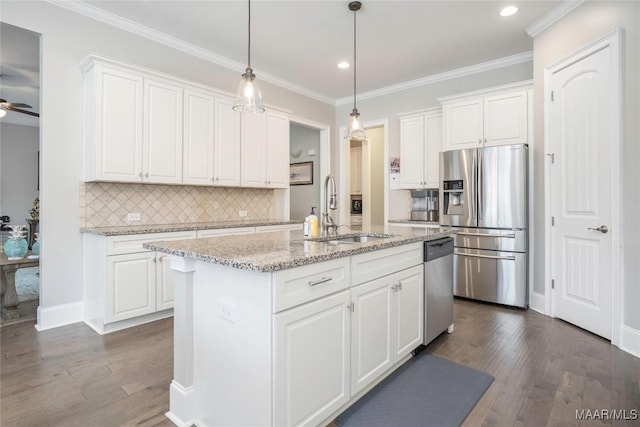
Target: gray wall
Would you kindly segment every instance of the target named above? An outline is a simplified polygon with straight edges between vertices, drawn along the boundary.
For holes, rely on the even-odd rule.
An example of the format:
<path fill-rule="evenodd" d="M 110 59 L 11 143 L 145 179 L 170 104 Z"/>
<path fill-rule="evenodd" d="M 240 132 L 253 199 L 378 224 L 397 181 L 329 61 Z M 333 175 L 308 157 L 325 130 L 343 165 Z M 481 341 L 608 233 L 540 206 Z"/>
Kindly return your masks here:
<path fill-rule="evenodd" d="M 303 220 L 310 212 L 312 206 L 317 206 L 316 214 L 320 219 L 320 214 L 322 210 L 320 203 L 321 176 L 320 175 L 320 131 L 295 124 L 291 124 L 290 129 L 290 153 L 296 153 L 299 149 L 301 153 L 299 157 L 290 156 L 290 163 L 306 162 L 313 161 L 313 185 L 294 185 L 290 187 L 290 220 Z M 310 156 L 307 151 L 314 148 L 316 155 Z"/>
<path fill-rule="evenodd" d="M 34 199 L 39 195 L 37 178 L 38 172 L 37 167 L 39 143 L 39 128 L 7 123 L 0 123 L 0 198 L 0 214 L 11 216 L 11 224 L 26 224 L 25 219 L 29 218 L 29 211 L 32 207 Z"/>
<path fill-rule="evenodd" d="M 623 230 L 623 284 L 622 289 L 623 311 L 623 324 L 640 330 L 640 223 L 637 216 L 640 211 L 640 156 L 639 62 L 640 40 L 639 30 L 640 14 L 640 4 L 636 1 L 587 1 L 568 14 L 534 39 L 535 121 L 534 133 L 535 137 L 534 156 L 536 173 L 535 212 L 536 229 L 540 231 L 535 235 L 535 291 L 544 293 L 544 242 L 543 229 L 544 198 L 543 191 L 544 139 L 544 69 L 567 56 L 597 40 L 618 27 L 624 29 L 624 92 L 625 96 L 623 121 L 622 174 L 623 183 L 622 202 Z"/>
<path fill-rule="evenodd" d="M 83 77 L 79 65 L 90 51 L 120 61 L 159 71 L 235 94 L 241 70 L 234 71 L 123 30 L 110 26 L 44 1 L 2 1 L 2 21 L 41 34 L 41 148 L 41 211 L 40 230 L 43 241 L 41 263 L 41 308 L 66 305 L 63 310 L 80 310 L 83 297 L 83 277 L 79 262 L 82 258 L 82 240 L 79 215 L 79 183 L 81 179 L 83 144 Z M 285 108 L 299 117 L 334 126 L 335 107 L 261 81 L 265 103 Z M 65 250 L 61 251 L 56 245 L 46 242 L 64 242 Z"/>

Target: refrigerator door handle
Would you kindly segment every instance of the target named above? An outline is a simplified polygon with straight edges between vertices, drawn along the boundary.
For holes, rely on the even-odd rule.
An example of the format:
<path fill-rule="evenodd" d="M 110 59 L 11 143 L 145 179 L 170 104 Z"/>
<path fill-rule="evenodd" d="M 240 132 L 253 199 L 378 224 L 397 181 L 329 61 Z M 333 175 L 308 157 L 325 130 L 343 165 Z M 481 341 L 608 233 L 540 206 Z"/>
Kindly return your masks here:
<path fill-rule="evenodd" d="M 455 252 L 454 255 L 479 258 L 494 259 L 496 259 L 513 261 L 517 260 L 515 256 L 499 256 L 483 255 L 471 254 Z"/>
<path fill-rule="evenodd" d="M 476 233 L 462 232 L 460 231 L 455 234 L 460 235 L 476 237 L 487 237 L 506 238 L 516 238 L 516 234 L 494 234 L 480 233 Z"/>
<path fill-rule="evenodd" d="M 477 191 L 478 201 L 477 199 L 478 212 L 477 217 L 478 215 L 478 226 L 481 219 L 482 219 L 483 213 L 483 160 L 479 151 L 478 156 L 478 164 L 477 168 L 478 170 Z"/>

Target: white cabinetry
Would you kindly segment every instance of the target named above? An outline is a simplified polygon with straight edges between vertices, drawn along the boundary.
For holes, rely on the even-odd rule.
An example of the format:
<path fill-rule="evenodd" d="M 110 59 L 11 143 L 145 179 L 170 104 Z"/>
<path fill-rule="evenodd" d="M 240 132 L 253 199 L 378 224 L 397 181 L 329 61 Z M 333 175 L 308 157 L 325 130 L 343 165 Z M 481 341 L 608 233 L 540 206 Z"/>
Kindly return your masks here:
<path fill-rule="evenodd" d="M 426 112 L 417 113 L 400 117 L 400 150 L 401 166 L 400 170 L 401 188 L 408 189 L 439 188 L 439 154 L 442 149 L 442 113 L 440 108 Z"/>
<path fill-rule="evenodd" d="M 183 155 L 183 173 L 182 180 L 183 184 L 198 185 L 212 185 L 214 176 L 215 134 L 216 129 L 214 125 L 215 107 L 215 98 L 213 94 L 192 90 L 184 90 L 184 97 Z"/>
<path fill-rule="evenodd" d="M 392 366 L 401 360 L 422 343 L 423 293 L 423 266 L 417 266 L 362 284 L 351 289 L 351 296 L 354 304 L 352 321 L 351 356 L 351 393 L 355 394 L 362 390 Z"/>
<path fill-rule="evenodd" d="M 182 174 L 183 102 L 182 98 L 183 92 L 181 88 L 170 83 L 144 78 L 144 103 L 142 107 L 143 115 L 143 148 L 142 181 L 150 183 L 177 184 L 182 183 Z"/>
<path fill-rule="evenodd" d="M 495 145 L 504 145 L 530 142 L 531 114 L 531 101 L 532 95 L 531 82 L 524 82 L 440 99 L 443 105 L 444 123 L 444 151 Z"/>
<path fill-rule="evenodd" d="M 349 307 L 349 291 L 344 291 L 274 315 L 274 426 L 318 425 L 349 400 Z"/>
<path fill-rule="evenodd" d="M 352 147 L 350 150 L 350 182 L 351 194 L 361 194 L 362 190 L 362 147 Z"/>
<path fill-rule="evenodd" d="M 214 184 L 222 186 L 239 186 L 241 181 L 240 168 L 240 114 L 232 110 L 233 100 L 227 98 L 217 97 L 215 109 L 215 131 L 216 135 L 215 140 L 214 169 Z"/>
<path fill-rule="evenodd" d="M 243 186 L 253 187 L 286 188 L 289 184 L 289 168 L 288 164 L 289 154 L 289 120 L 287 116 L 274 111 L 268 111 L 264 114 L 243 114 L 241 118 L 241 182 Z"/>
<path fill-rule="evenodd" d="M 141 182 L 140 174 L 142 170 L 142 116 L 143 76 L 122 68 L 93 65 L 85 76 L 85 155 L 84 170 L 85 180 L 108 181 Z"/>

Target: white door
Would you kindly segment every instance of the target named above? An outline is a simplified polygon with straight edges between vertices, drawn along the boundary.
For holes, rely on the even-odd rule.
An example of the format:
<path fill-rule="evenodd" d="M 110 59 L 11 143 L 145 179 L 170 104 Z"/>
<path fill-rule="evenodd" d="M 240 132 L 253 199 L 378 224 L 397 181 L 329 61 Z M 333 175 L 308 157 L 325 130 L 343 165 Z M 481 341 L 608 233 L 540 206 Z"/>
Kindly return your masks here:
<path fill-rule="evenodd" d="M 483 100 L 480 98 L 471 100 L 463 101 L 443 106 L 444 124 L 444 146 L 445 150 L 451 150 L 481 147 L 483 135 Z"/>
<path fill-rule="evenodd" d="M 240 114 L 232 110 L 234 100 L 217 97 L 215 103 L 215 130 L 216 134 L 215 139 L 214 165 L 215 185 L 234 186 L 240 185 Z"/>
<path fill-rule="evenodd" d="M 344 291 L 274 315 L 274 426 L 306 426 L 317 425 L 349 400 L 349 291 Z"/>
<path fill-rule="evenodd" d="M 405 189 L 418 189 L 423 188 L 424 182 L 424 155 L 425 133 L 424 116 L 405 118 L 400 120 L 400 135 L 401 140 L 400 144 L 400 154 L 401 164 L 400 171 L 401 187 Z"/>
<path fill-rule="evenodd" d="M 351 194 L 362 194 L 362 147 L 352 147 L 350 151 L 350 180 Z"/>
<path fill-rule="evenodd" d="M 393 316 L 393 300 L 390 285 L 391 281 L 390 277 L 385 277 L 351 288 L 351 298 L 354 305 L 354 310 L 352 315 L 351 336 L 351 390 L 352 394 L 359 392 L 393 365 L 394 360 L 392 350 Z"/>
<path fill-rule="evenodd" d="M 267 186 L 273 188 L 289 188 L 289 165 L 290 129 L 289 118 L 285 115 L 271 112 L 267 112 L 267 134 L 266 138 L 267 162 Z"/>
<path fill-rule="evenodd" d="M 184 120 L 183 153 L 183 184 L 200 185 L 214 185 L 214 144 L 215 140 L 214 127 L 214 97 L 209 94 L 190 91 L 184 91 Z"/>
<path fill-rule="evenodd" d="M 551 229 L 551 261 L 553 315 L 609 339 L 612 335 L 612 234 L 621 232 L 612 228 L 612 169 L 620 166 L 612 164 L 612 151 L 618 147 L 613 128 L 618 125 L 611 118 L 617 102 L 612 86 L 611 60 L 614 48 L 608 46 L 552 74 L 550 80 L 553 97 L 549 107 L 550 129 L 548 147 L 554 159 L 549 171 L 551 210 L 555 225 Z"/>
<path fill-rule="evenodd" d="M 433 115 L 425 116 L 425 134 L 426 136 L 424 144 L 424 166 L 425 188 L 439 188 L 439 154 L 442 150 L 443 139 L 442 138 L 442 113 Z"/>
<path fill-rule="evenodd" d="M 267 162 L 266 158 L 267 154 L 266 133 L 266 114 L 262 114 L 242 113 L 241 118 L 241 185 L 248 187 L 267 187 Z"/>
<path fill-rule="evenodd" d="M 408 354 L 423 342 L 424 308 L 424 295 L 423 266 L 419 265 L 395 274 L 392 276 L 393 280 L 392 288 L 395 294 L 395 319 L 394 362 L 396 362 Z"/>
<path fill-rule="evenodd" d="M 156 308 L 156 273 L 155 252 L 144 252 L 140 253 L 107 256 L 107 279 L 105 323 L 123 320 L 155 312 Z"/>
<path fill-rule="evenodd" d="M 169 256 L 161 253 L 156 253 L 156 311 L 159 311 L 172 308 L 174 307 L 174 283 L 173 279 L 174 271 L 170 268 L 171 262 Z"/>
<path fill-rule="evenodd" d="M 484 142 L 485 146 L 515 144 L 528 142 L 528 113 L 527 90 L 520 91 L 484 97 Z"/>
<path fill-rule="evenodd" d="M 166 83 L 145 79 L 144 83 L 143 132 L 143 181 L 151 183 L 178 184 L 182 182 L 183 97 L 183 92 L 180 88 Z"/>

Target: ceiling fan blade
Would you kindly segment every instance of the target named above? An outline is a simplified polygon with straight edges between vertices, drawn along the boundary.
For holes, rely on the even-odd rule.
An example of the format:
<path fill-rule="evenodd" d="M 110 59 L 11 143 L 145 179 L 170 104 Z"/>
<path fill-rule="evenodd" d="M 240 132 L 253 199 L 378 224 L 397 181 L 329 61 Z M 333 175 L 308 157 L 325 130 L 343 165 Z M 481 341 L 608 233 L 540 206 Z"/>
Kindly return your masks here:
<path fill-rule="evenodd" d="M 2 105 L 0 108 L 4 109 L 8 111 L 12 111 L 21 113 L 37 117 L 39 117 L 39 114 L 34 112 L 29 111 L 18 108 L 14 108 L 13 106 L 9 105 Z"/>

